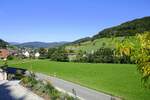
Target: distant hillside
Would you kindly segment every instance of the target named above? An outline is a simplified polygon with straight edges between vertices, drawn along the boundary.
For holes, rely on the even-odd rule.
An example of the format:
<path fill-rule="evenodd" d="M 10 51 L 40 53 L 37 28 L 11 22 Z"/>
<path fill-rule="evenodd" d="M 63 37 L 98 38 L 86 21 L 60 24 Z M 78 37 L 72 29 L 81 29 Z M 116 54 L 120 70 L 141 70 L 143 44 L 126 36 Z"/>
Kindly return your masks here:
<path fill-rule="evenodd" d="M 145 31 L 150 31 L 150 17 L 145 17 L 143 18 L 137 19 L 130 21 L 124 23 L 117 26 L 116 26 L 109 28 L 105 29 L 101 31 L 97 34 L 90 38 L 91 37 L 87 37 L 80 39 L 79 39 L 67 45 L 66 44 L 66 49 L 71 49 L 76 51 L 77 53 L 80 50 L 90 52 L 94 50 L 94 51 L 102 47 L 106 47 L 110 48 L 114 47 L 114 41 L 109 37 L 116 37 L 113 39 L 123 38 L 125 36 L 130 36 L 130 40 L 135 41 L 135 37 L 134 37 L 137 33 L 141 33 Z"/>
<path fill-rule="evenodd" d="M 42 48 L 40 47 L 46 48 L 50 48 L 60 46 L 65 44 L 66 43 L 68 42 L 54 42 L 50 43 L 40 42 L 27 42 L 25 43 L 18 44 L 15 46 L 19 47 L 23 47 L 34 48 Z"/>
<path fill-rule="evenodd" d="M 96 39 L 102 38 L 106 38 L 114 36 L 115 37 L 130 36 L 134 36 L 138 33 L 141 33 L 145 31 L 150 31 L 150 16 L 146 17 L 145 17 L 138 19 L 137 19 L 123 23 L 117 26 L 111 27 L 112 28 L 107 28 L 99 32 L 97 33 L 99 34 L 97 34 L 90 38 L 91 37 L 87 37 L 80 39 L 79 39 L 71 43 L 72 44 L 76 44 L 84 42 L 91 40 L 92 41 Z"/>
<path fill-rule="evenodd" d="M 17 45 L 21 43 L 15 42 L 9 42 L 10 45 Z"/>
<path fill-rule="evenodd" d="M 74 44 L 79 43 L 91 40 L 91 38 L 89 37 L 84 37 L 86 38 L 82 38 L 77 40 L 71 43 Z"/>
<path fill-rule="evenodd" d="M 130 21 L 120 24 L 120 25 L 105 29 L 99 32 L 97 35 L 93 36 L 94 39 L 98 38 L 107 37 L 116 36 L 114 37 L 125 36 L 134 36 L 138 33 L 141 33 L 145 31 L 150 31 L 150 16 L 146 17 L 138 19 L 137 19 Z"/>
<path fill-rule="evenodd" d="M 9 44 L 7 42 L 1 39 L 0 40 L 0 48 L 7 48 L 5 47 Z"/>
<path fill-rule="evenodd" d="M 81 51 L 85 51 L 89 53 L 90 53 L 99 49 L 102 47 L 109 48 L 115 48 L 115 41 L 119 40 L 123 40 L 125 38 L 123 37 L 114 37 L 116 38 L 111 39 L 113 38 L 102 38 L 96 39 L 92 41 L 80 42 L 82 43 L 76 44 L 71 44 L 66 46 L 66 49 L 73 50 L 76 52 L 79 52 L 81 49 Z M 136 39 L 135 36 L 129 36 L 129 40 L 136 43 Z"/>

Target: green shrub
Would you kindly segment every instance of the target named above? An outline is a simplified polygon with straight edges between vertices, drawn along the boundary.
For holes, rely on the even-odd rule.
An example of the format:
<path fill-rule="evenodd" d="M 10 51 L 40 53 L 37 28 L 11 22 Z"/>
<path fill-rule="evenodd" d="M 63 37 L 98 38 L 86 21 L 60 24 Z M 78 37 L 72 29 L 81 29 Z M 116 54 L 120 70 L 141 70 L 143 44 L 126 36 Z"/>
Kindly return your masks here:
<path fill-rule="evenodd" d="M 43 83 L 45 82 L 41 81 L 37 81 L 34 76 L 35 75 L 33 75 L 26 77 L 22 78 L 21 83 L 22 85 L 28 87 L 29 88 L 40 95 L 44 97 L 45 96 L 49 98 L 51 100 L 74 100 L 74 98 L 66 94 L 60 92 L 53 87 L 50 82 Z"/>
<path fill-rule="evenodd" d="M 14 58 L 14 56 L 10 55 L 6 58 L 9 60 L 13 60 Z"/>
<path fill-rule="evenodd" d="M 79 100 L 74 98 L 73 97 L 68 95 L 69 94 L 63 93 L 65 94 L 62 94 L 60 98 L 62 99 L 60 100 Z"/>
<path fill-rule="evenodd" d="M 32 77 L 24 77 L 21 81 L 22 84 L 30 88 L 32 88 L 39 82 L 37 80 Z"/>
<path fill-rule="evenodd" d="M 21 81 L 21 83 L 26 84 L 29 82 L 29 78 L 28 77 L 24 77 Z"/>
<path fill-rule="evenodd" d="M 24 77 L 22 74 L 18 74 L 18 73 L 14 75 L 14 79 L 20 80 L 21 79 Z"/>

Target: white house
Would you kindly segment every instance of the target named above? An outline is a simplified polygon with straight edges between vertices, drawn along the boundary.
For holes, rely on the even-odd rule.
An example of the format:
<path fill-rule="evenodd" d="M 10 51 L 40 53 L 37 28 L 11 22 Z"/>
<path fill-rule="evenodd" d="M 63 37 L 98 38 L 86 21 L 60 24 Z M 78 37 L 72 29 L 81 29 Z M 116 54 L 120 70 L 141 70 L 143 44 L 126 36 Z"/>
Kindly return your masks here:
<path fill-rule="evenodd" d="M 39 58 L 40 54 L 41 53 L 37 52 L 35 54 L 35 58 Z"/>
<path fill-rule="evenodd" d="M 27 51 L 22 54 L 26 57 L 30 57 L 30 55 L 28 51 Z"/>

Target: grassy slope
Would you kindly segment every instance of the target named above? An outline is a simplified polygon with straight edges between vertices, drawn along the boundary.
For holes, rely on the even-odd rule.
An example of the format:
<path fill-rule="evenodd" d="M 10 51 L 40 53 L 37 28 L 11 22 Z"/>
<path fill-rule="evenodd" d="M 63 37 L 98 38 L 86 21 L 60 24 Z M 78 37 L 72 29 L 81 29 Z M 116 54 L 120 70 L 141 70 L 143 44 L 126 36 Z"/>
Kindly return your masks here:
<path fill-rule="evenodd" d="M 102 47 L 103 45 L 103 43 L 105 43 L 105 47 L 106 47 L 110 48 L 115 47 L 115 41 L 118 39 L 122 39 L 125 37 L 117 37 L 115 38 L 103 38 L 97 39 L 93 41 L 89 41 L 83 42 L 79 45 L 80 44 L 74 44 L 66 46 L 66 49 L 72 49 L 76 51 L 77 52 L 79 50 L 90 52 L 93 50 L 95 51 L 96 50 Z M 135 41 L 135 37 L 134 36 L 130 36 L 129 39 L 129 40 L 134 41 Z"/>
<path fill-rule="evenodd" d="M 141 84 L 140 78 L 135 65 L 131 65 L 127 64 L 128 65 L 122 64 L 97 64 L 73 63 L 55 62 L 51 62 L 47 60 L 31 60 L 31 62 L 29 62 L 25 60 L 24 63 L 20 63 L 23 61 L 11 61 L 10 60 L 9 65 L 16 66 L 29 69 L 35 71 L 45 73 L 50 75 L 54 75 L 56 73 L 57 76 L 66 80 L 72 81 L 91 88 L 111 94 L 115 95 L 116 96 L 120 96 L 128 100 L 149 100 L 150 96 L 150 91 L 143 88 Z"/>

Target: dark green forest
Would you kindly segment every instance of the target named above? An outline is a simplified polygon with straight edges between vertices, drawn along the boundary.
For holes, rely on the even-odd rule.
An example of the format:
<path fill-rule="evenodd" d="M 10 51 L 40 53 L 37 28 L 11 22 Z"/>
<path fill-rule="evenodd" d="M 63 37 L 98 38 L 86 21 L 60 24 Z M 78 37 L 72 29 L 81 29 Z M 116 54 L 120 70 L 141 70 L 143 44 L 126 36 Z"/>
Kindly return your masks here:
<path fill-rule="evenodd" d="M 6 48 L 8 44 L 8 43 L 1 39 L 0 40 L 0 48 Z"/>
<path fill-rule="evenodd" d="M 105 29 L 99 32 L 97 35 L 93 36 L 94 39 L 98 38 L 109 37 L 113 36 L 117 37 L 122 36 L 133 36 L 137 34 L 138 33 L 142 33 L 146 31 L 150 31 L 150 17 L 145 17 L 143 18 L 137 19 L 123 23 L 120 25 L 113 27 Z"/>

